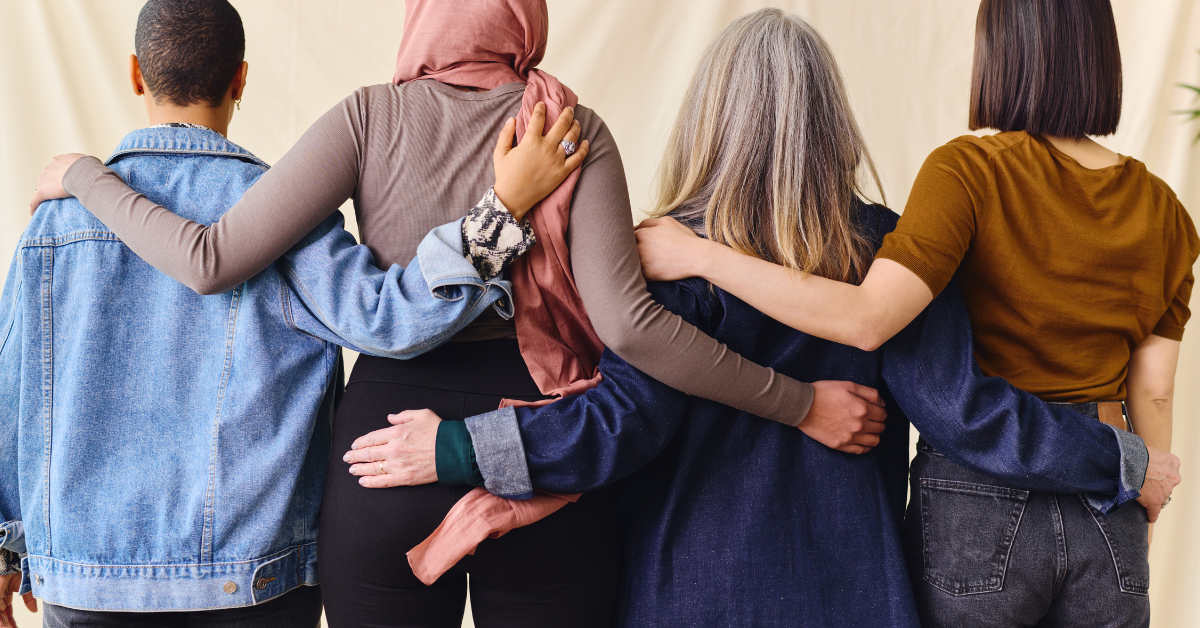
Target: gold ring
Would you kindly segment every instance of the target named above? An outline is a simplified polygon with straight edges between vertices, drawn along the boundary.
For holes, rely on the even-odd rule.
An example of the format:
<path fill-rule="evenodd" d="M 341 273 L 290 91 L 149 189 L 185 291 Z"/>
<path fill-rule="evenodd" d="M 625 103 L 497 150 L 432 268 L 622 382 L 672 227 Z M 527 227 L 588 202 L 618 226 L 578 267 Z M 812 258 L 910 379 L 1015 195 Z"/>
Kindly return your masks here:
<path fill-rule="evenodd" d="M 1172 498 L 1172 497 L 1168 496 L 1168 498 L 1163 502 L 1162 503 L 1160 507 L 1164 508 L 1171 502 Z"/>
<path fill-rule="evenodd" d="M 385 473 L 381 461 L 377 461 L 378 474 L 376 475 L 384 475 Z"/>

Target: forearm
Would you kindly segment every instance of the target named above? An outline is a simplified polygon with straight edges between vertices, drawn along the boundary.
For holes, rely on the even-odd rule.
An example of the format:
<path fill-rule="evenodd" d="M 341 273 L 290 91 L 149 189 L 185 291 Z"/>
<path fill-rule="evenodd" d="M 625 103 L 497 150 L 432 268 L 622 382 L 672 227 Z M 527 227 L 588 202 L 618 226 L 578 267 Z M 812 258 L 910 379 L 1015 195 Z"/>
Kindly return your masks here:
<path fill-rule="evenodd" d="M 149 264 L 202 294 L 220 294 L 247 280 L 276 260 L 338 208 L 352 194 L 357 183 L 359 154 L 356 136 L 348 120 L 349 106 L 345 101 L 318 120 L 276 166 L 263 175 L 219 221 L 209 226 L 187 220 L 130 189 L 117 175 L 93 158 L 78 159 L 63 178 L 64 188 L 78 199 L 128 246 Z"/>
<path fill-rule="evenodd" d="M 876 349 L 906 326 L 929 303 L 933 295 L 920 279 L 903 267 L 888 260 L 877 260 L 861 286 L 810 275 L 737 252 L 726 246 L 698 238 L 696 245 L 697 270 L 701 276 L 776 320 L 810 335 L 869 351 Z"/>
<path fill-rule="evenodd" d="M 687 397 L 640 372 L 607 351 L 600 367 L 605 376 L 601 384 L 582 395 L 566 397 L 549 405 L 536 408 L 508 408 L 466 419 L 481 474 L 489 491 L 505 497 L 527 498 L 533 489 L 565 493 L 577 493 L 591 491 L 625 478 L 658 455 L 674 435 L 686 409 Z"/>
<path fill-rule="evenodd" d="M 504 313 L 510 313 L 511 297 L 507 281 L 483 281 L 462 253 L 460 220 L 434 229 L 419 245 L 417 258 L 406 268 L 394 264 L 385 271 L 376 267 L 369 248 L 358 244 L 342 227 L 341 215 L 333 216 L 304 239 L 298 247 L 279 260 L 278 267 L 301 302 L 301 307 L 285 307 L 294 327 L 366 354 L 403 359 L 421 354 L 449 339 L 500 298 L 506 298 Z"/>
<path fill-rule="evenodd" d="M 1109 426 L 1060 406 L 1052 406 L 1000 379 L 981 375 L 976 367 L 969 318 L 955 285 L 951 284 L 915 322 L 884 347 L 884 376 L 888 386 L 914 425 L 935 448 L 960 464 L 1027 489 L 1063 493 L 1087 493 L 1097 496 L 1105 511 L 1137 497 L 1146 469 L 1145 449 L 1136 437 L 1126 434 L 1122 438 Z"/>
<path fill-rule="evenodd" d="M 1142 437 L 1148 446 L 1167 452 L 1171 449 L 1174 385 L 1181 342 L 1152 334 L 1136 348 L 1131 358 L 1126 384 L 1127 395 L 1126 404 L 1134 433 Z"/>

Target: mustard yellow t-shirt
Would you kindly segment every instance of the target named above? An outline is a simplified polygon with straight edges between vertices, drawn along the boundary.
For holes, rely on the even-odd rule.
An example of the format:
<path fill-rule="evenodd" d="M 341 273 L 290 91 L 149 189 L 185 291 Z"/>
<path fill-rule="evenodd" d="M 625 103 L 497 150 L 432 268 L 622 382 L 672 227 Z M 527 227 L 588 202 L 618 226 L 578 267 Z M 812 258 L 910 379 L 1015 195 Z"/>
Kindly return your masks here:
<path fill-rule="evenodd" d="M 1152 333 L 1176 340 L 1182 339 L 1194 280 L 1192 268 L 1200 252 L 1200 240 L 1189 215 L 1168 186 L 1148 172 L 1143 163 L 1124 155 L 1115 167 L 1088 170 L 1041 138 L 1020 131 L 983 137 L 963 136 L 935 150 L 922 166 L 897 229 L 886 237 L 877 257 L 899 262 L 926 282 L 935 295 L 956 277 L 971 316 L 979 365 L 986 374 L 1004 377 L 1012 384 L 1049 401 L 1078 402 L 1124 399 L 1128 365 L 1133 350 Z"/>

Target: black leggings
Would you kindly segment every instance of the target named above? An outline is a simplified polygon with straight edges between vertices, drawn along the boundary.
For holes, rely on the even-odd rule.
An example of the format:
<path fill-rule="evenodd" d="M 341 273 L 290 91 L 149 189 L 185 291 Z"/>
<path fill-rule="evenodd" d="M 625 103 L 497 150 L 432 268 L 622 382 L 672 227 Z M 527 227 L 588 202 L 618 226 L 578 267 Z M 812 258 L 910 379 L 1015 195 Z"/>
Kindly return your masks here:
<path fill-rule="evenodd" d="M 389 425 L 386 416 L 403 410 L 429 408 L 448 421 L 496 410 L 501 398 L 540 399 L 540 394 L 521 358 L 515 339 L 449 344 L 414 360 L 401 361 L 360 356 L 336 415 L 329 471 L 321 512 L 318 562 L 327 619 L 331 628 L 367 627 L 460 627 L 464 612 L 469 573 L 474 623 L 481 628 L 506 627 L 611 626 L 615 601 L 619 559 L 612 498 L 608 490 L 588 494 L 548 518 L 486 542 L 430 587 L 413 576 L 405 553 L 426 538 L 470 487 L 431 485 L 377 489 L 362 488 L 341 459 L 353 440 L 366 433 Z"/>

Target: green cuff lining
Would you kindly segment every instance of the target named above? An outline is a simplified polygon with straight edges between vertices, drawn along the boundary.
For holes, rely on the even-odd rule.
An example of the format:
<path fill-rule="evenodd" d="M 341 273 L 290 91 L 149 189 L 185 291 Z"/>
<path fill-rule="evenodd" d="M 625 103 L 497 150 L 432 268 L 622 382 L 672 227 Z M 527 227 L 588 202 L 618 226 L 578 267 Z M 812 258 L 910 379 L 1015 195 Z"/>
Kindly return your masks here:
<path fill-rule="evenodd" d="M 435 444 L 436 467 L 439 485 L 465 485 L 481 487 L 485 484 L 477 463 L 474 449 L 470 434 L 464 422 L 443 420 L 439 425 Z"/>

